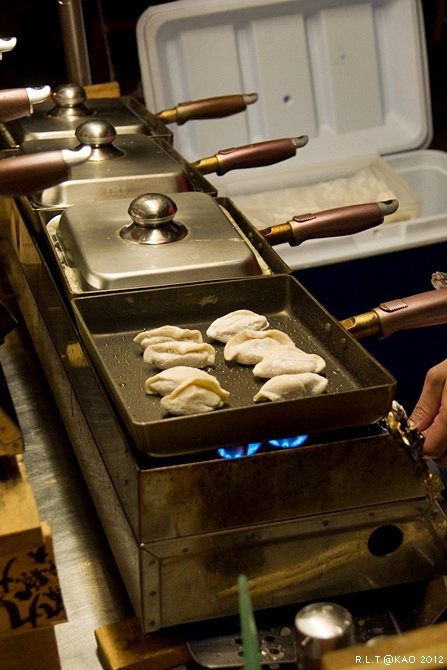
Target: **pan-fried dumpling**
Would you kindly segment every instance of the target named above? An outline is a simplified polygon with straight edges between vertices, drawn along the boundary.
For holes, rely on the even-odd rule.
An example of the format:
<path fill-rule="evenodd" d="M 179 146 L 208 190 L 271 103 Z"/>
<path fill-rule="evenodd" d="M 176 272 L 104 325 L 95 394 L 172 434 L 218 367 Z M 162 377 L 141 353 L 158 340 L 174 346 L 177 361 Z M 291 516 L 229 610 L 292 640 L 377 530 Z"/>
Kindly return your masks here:
<path fill-rule="evenodd" d="M 224 357 L 226 361 L 235 361 L 241 364 L 248 365 L 257 365 L 269 351 L 282 346 L 294 346 L 293 342 L 287 334 L 275 329 L 262 331 L 248 330 L 244 330 L 232 337 L 226 344 L 224 350 Z"/>
<path fill-rule="evenodd" d="M 195 377 L 206 378 L 213 378 L 211 375 L 203 370 L 181 365 L 166 369 L 147 379 L 144 385 L 145 392 L 150 395 L 159 395 L 164 396 L 169 394 L 178 386 L 182 383 Z"/>
<path fill-rule="evenodd" d="M 324 392 L 327 386 L 328 382 L 326 378 L 314 373 L 302 373 L 300 374 L 288 374 L 275 376 L 267 381 L 253 398 L 254 402 L 273 401 L 298 399 L 310 396 L 317 396 Z"/>
<path fill-rule="evenodd" d="M 162 342 L 174 340 L 185 341 L 202 342 L 203 338 L 200 331 L 168 325 L 166 325 L 146 331 L 143 331 L 135 336 L 133 341 L 140 346 L 142 350 L 145 350 L 148 346 Z"/>
<path fill-rule="evenodd" d="M 209 412 L 222 407 L 230 394 L 220 386 L 219 381 L 210 375 L 210 378 L 194 377 L 184 382 L 175 388 L 173 392 L 161 399 L 160 403 L 164 410 L 171 414 L 178 416 Z"/>
<path fill-rule="evenodd" d="M 319 373 L 325 369 L 326 363 L 322 357 L 316 354 L 306 352 L 296 347 L 292 347 L 284 346 L 273 350 L 266 355 L 253 369 L 253 375 L 264 378 L 271 378 L 278 375 L 287 374 L 296 374 L 308 372 Z"/>
<path fill-rule="evenodd" d="M 225 343 L 236 334 L 246 329 L 258 331 L 268 330 L 269 323 L 266 317 L 246 309 L 238 309 L 214 320 L 207 329 L 206 334 L 209 338 Z"/>
<path fill-rule="evenodd" d="M 200 343 L 187 341 L 177 341 L 173 340 L 148 346 L 144 351 L 143 356 L 144 362 L 151 364 L 162 370 L 180 365 L 195 368 L 201 368 L 215 364 L 215 349 L 209 344 L 204 342 Z"/>

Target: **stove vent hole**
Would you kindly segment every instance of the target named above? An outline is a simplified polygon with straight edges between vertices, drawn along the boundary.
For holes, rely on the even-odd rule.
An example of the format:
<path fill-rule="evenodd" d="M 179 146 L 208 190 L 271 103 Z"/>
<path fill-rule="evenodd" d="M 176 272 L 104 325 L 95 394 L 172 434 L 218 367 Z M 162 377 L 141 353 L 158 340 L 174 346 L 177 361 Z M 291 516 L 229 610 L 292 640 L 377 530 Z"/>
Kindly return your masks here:
<path fill-rule="evenodd" d="M 387 524 L 375 529 L 371 534 L 368 541 L 368 549 L 374 556 L 383 557 L 391 554 L 399 548 L 403 540 L 403 531 L 398 527 L 391 524 Z"/>

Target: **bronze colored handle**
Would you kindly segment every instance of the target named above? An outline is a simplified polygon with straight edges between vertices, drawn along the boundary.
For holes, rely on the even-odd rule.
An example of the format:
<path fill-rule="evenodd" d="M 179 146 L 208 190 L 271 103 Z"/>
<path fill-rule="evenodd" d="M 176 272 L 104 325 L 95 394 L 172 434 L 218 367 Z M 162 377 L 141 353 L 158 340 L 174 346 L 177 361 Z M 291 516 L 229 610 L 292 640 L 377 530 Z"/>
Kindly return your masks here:
<path fill-rule="evenodd" d="M 190 120 L 213 119 L 226 117 L 244 111 L 248 105 L 257 101 L 258 96 L 255 92 L 251 94 L 240 94 L 214 97 L 195 101 L 191 101 L 180 103 L 174 108 L 163 110 L 156 115 L 164 124 L 175 123 L 180 126 Z"/>
<path fill-rule="evenodd" d="M 6 122 L 28 116 L 32 113 L 33 108 L 33 104 L 44 101 L 50 94 L 51 90 L 49 86 L 45 86 L 40 88 L 20 88 L 0 90 L 0 122 Z"/>
<path fill-rule="evenodd" d="M 27 92 L 26 88 L 19 88 L 15 89 L 5 89 L 0 91 L 0 122 L 6 122 L 30 115 L 32 110 L 31 104 Z"/>
<path fill-rule="evenodd" d="M 67 179 L 69 174 L 70 167 L 86 160 L 91 153 L 91 147 L 84 147 L 80 150 L 63 150 L 40 152 L 33 154 L 10 157 L 0 160 L 0 197 L 12 197 L 30 194 L 50 187 Z"/>
<path fill-rule="evenodd" d="M 437 290 L 433 290 L 401 299 L 394 300 L 382 303 L 374 311 L 378 314 L 381 325 L 381 336 L 386 337 L 397 331 L 444 324 L 447 324 L 447 289 L 441 289 Z"/>
<path fill-rule="evenodd" d="M 296 149 L 307 145 L 308 140 L 308 136 L 301 136 L 296 138 L 288 138 L 273 140 L 222 150 L 213 156 L 199 160 L 192 164 L 201 174 L 205 175 L 213 172 L 221 176 L 234 169 L 238 169 L 258 167 L 270 165 L 287 159 L 296 155 Z"/>
<path fill-rule="evenodd" d="M 396 199 L 388 201 L 353 205 L 326 210 L 318 213 L 313 213 L 296 216 L 286 223 L 270 227 L 260 231 L 261 235 L 273 246 L 282 243 L 287 243 L 291 246 L 297 246 L 307 239 L 342 236 L 354 234 L 376 226 L 383 222 L 385 216 L 393 213 L 398 209 L 399 203 Z"/>
<path fill-rule="evenodd" d="M 378 335 L 383 338 L 387 337 L 398 331 L 406 330 L 437 325 L 447 324 L 447 288 L 443 289 L 433 290 L 404 298 L 381 303 L 378 307 L 366 313 L 351 317 L 340 322 L 343 327 L 357 339 L 371 335 Z"/>

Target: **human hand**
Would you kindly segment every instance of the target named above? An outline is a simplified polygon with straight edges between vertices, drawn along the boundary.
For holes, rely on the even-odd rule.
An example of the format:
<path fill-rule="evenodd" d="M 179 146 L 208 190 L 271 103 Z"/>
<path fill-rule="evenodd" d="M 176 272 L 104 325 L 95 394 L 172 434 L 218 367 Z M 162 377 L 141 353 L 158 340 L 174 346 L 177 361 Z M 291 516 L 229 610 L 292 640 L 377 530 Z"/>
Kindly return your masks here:
<path fill-rule="evenodd" d="M 421 394 L 409 419 L 410 426 L 420 431 L 425 438 L 424 451 L 427 456 L 435 461 L 440 467 L 447 467 L 447 359 L 428 370 Z"/>

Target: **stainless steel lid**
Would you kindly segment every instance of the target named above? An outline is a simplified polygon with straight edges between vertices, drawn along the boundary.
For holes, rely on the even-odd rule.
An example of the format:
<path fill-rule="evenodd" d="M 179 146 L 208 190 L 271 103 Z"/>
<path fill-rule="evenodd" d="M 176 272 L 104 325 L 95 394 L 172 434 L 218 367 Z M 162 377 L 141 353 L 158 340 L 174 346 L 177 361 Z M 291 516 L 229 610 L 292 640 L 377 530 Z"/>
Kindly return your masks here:
<path fill-rule="evenodd" d="M 196 192 L 167 194 L 145 193 L 131 201 L 124 199 L 76 205 L 50 220 L 45 230 L 73 293 L 166 285 L 208 280 L 261 275 L 262 262 L 233 219 L 210 195 Z"/>
<path fill-rule="evenodd" d="M 0 125 L 0 136 L 5 149 L 17 147 L 28 141 L 71 137 L 79 124 L 88 118 L 103 119 L 113 124 L 118 134 L 140 133 L 158 137 L 163 137 L 172 143 L 173 133 L 160 120 L 157 116 L 151 113 L 137 100 L 131 96 L 126 96 L 111 98 L 87 98 L 86 91 L 82 86 L 75 84 L 64 84 L 54 89 L 50 99 L 41 103 L 35 107 L 32 115 Z"/>
<path fill-rule="evenodd" d="M 40 140 L 34 140 L 24 143 L 20 149 L 20 154 L 30 154 L 64 148 L 74 148 L 87 144 L 93 149 L 88 161 L 72 169 L 70 179 L 45 190 L 31 195 L 30 199 L 35 207 L 62 208 L 91 201 L 122 198 L 132 198 L 142 193 L 151 191 L 162 192 L 188 191 L 193 189 L 211 193 L 215 192 L 215 188 L 167 143 L 161 139 L 157 139 L 141 134 L 117 134 L 114 126 L 105 120 L 88 118 L 78 125 L 71 138 Z"/>

